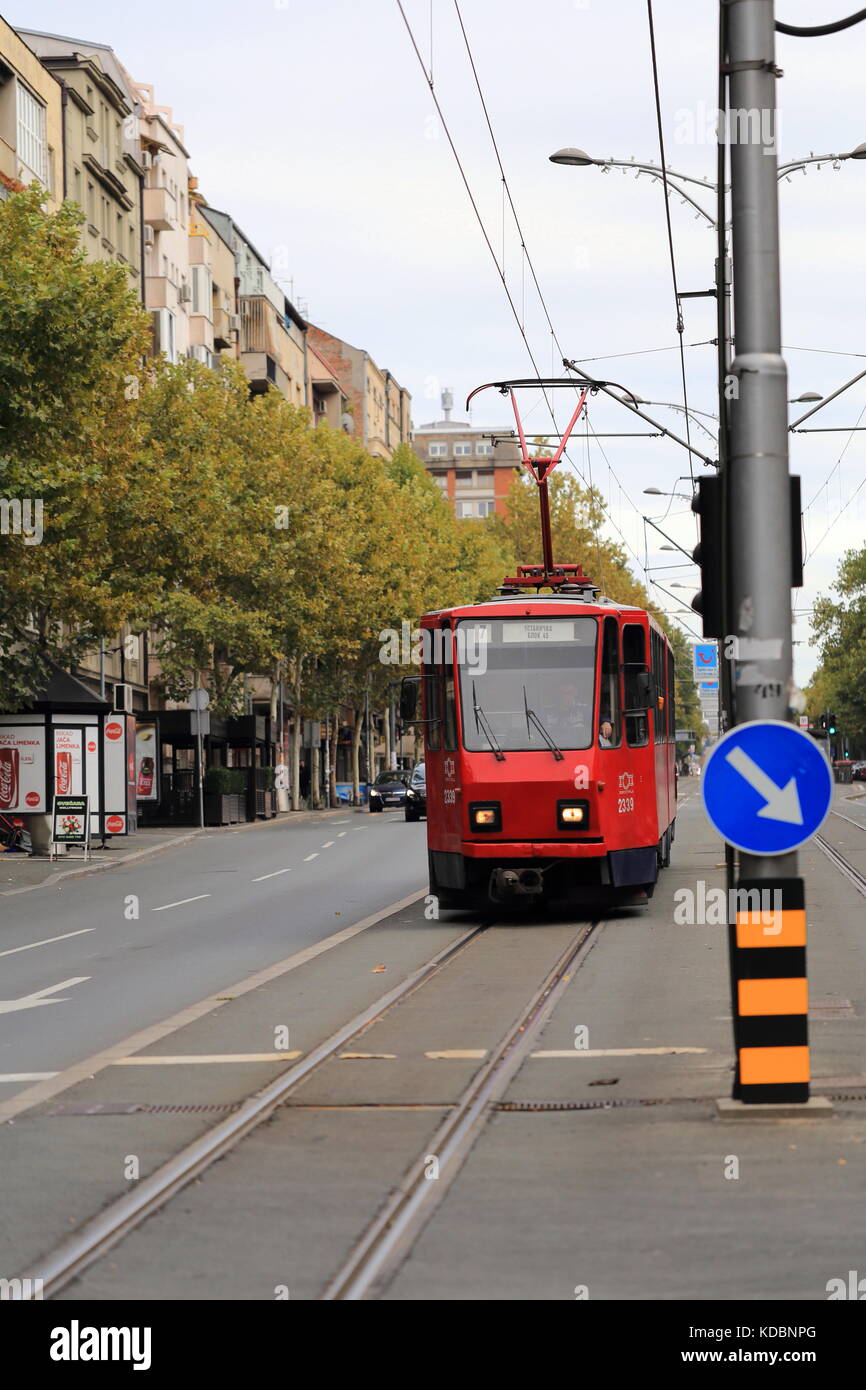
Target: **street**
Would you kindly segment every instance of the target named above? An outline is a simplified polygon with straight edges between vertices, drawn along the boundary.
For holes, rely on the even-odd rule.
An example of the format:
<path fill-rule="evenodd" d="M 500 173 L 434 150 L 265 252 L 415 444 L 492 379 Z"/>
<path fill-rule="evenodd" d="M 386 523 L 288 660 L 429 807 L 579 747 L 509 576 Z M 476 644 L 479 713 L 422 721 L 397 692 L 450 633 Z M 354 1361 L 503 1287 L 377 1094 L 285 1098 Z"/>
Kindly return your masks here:
<path fill-rule="evenodd" d="M 213 835 L 182 856 L 168 851 L 138 866 L 22 895 L 4 926 L 5 996 L 18 999 L 80 975 L 58 1004 L 0 1016 L 6 1124 L 0 1132 L 6 1201 L 0 1269 L 39 1277 L 40 1261 L 91 1218 L 204 1134 L 248 1096 L 284 1075 L 366 1008 L 374 1021 L 303 1077 L 272 1116 L 56 1294 L 61 1299 L 320 1299 L 417 1160 L 436 1158 L 435 1136 L 559 957 L 592 923 L 552 911 L 496 920 L 380 1018 L 375 1001 L 477 925 L 463 913 L 425 920 L 422 829 L 398 815 L 337 814 L 312 824 L 280 825 L 245 833 L 243 868 L 232 864 L 241 835 Z M 647 909 L 622 910 L 599 923 L 514 1075 L 495 1097 L 453 1168 L 426 1182 L 428 1207 L 362 1294 L 389 1299 L 816 1299 L 860 1260 L 862 1056 L 866 1035 L 862 922 L 862 893 L 814 845 L 804 857 L 811 927 L 813 1095 L 835 1095 L 832 1118 L 720 1120 L 714 1102 L 729 1093 L 732 1069 L 725 927 L 673 922 L 674 894 L 698 881 L 722 883 L 720 845 L 706 826 L 696 787 L 682 787 L 674 859 Z M 170 1029 L 156 1026 L 170 1015 L 316 943 L 414 892 L 420 896 L 345 941 Z M 854 870 L 866 868 L 866 817 L 861 794 L 839 787 L 825 837 Z M 80 928 L 88 913 L 89 933 L 22 952 L 19 947 Z M 133 891 L 141 896 L 141 918 L 125 923 L 121 904 Z M 56 1073 L 39 1081 L 10 1081 L 12 1074 Z"/>

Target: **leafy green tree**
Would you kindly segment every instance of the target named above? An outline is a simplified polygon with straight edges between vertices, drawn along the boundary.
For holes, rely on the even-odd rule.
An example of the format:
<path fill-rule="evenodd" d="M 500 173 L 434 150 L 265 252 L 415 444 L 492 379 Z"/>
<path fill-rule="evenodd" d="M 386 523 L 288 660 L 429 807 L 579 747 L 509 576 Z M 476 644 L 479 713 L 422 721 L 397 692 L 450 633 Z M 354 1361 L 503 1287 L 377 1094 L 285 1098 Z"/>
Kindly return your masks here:
<path fill-rule="evenodd" d="M 49 214 L 42 207 L 43 194 L 36 186 L 0 201 L 0 488 L 8 520 L 0 539 L 3 602 L 0 606 L 0 709 L 16 709 L 45 684 L 53 665 L 73 665 L 95 642 L 116 632 L 134 602 L 135 588 L 119 555 L 111 521 L 117 499 L 125 493 L 136 448 L 136 397 L 149 338 L 149 322 L 128 286 L 128 276 L 119 265 L 88 263 L 78 245 L 82 214 L 70 203 Z M 28 538 L 16 533 L 17 504 L 38 523 Z"/>
<path fill-rule="evenodd" d="M 839 728 L 847 738 L 852 751 L 861 754 L 866 750 L 866 548 L 846 552 L 841 562 L 834 588 L 837 599 L 823 595 L 816 601 L 812 624 L 814 634 L 820 645 L 821 662 L 808 691 L 808 711 L 814 721 L 828 708 L 836 715 Z"/>

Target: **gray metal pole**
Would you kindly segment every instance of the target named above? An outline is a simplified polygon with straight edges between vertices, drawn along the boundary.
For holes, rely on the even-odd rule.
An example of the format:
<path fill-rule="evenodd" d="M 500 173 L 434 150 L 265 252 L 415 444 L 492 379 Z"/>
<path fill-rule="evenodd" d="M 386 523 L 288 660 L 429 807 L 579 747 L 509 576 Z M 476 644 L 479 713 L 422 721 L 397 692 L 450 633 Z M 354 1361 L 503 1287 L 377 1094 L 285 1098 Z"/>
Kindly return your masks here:
<path fill-rule="evenodd" d="M 731 404 L 728 549 L 731 580 L 731 631 L 739 638 L 777 644 L 778 656 L 765 645 L 758 660 L 739 653 L 734 665 L 735 723 L 768 718 L 788 720 L 792 687 L 791 544 L 787 409 L 787 368 L 781 353 L 780 282 L 776 134 L 776 109 L 773 0 L 740 0 L 728 7 L 731 110 L 738 124 L 729 131 L 732 193 L 733 285 L 736 348 L 731 370 L 739 389 Z M 797 875 L 797 855 L 740 856 L 740 877 L 759 878 Z"/>

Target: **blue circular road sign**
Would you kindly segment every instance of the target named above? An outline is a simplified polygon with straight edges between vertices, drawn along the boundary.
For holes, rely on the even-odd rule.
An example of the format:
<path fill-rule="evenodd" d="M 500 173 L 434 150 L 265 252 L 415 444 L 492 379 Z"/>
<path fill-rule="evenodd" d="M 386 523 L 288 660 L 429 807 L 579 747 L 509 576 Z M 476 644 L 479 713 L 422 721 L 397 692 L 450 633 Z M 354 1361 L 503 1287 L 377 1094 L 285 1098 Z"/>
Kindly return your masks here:
<path fill-rule="evenodd" d="M 712 748 L 702 776 L 703 805 L 712 824 L 725 840 L 742 851 L 756 855 L 781 854 L 795 849 L 815 834 L 827 816 L 834 791 L 832 770 L 816 740 L 793 725 L 782 721 L 765 720 L 743 723 L 724 735 Z"/>

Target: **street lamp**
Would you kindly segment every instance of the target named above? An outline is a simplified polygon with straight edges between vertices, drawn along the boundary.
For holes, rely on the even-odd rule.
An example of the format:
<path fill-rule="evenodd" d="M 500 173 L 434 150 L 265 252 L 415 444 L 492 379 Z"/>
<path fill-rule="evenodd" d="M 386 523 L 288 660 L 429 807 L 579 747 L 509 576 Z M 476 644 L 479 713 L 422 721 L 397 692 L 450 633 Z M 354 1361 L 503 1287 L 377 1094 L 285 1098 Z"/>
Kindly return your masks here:
<path fill-rule="evenodd" d="M 809 403 L 818 402 L 824 398 L 819 393 L 812 391 L 807 391 L 802 393 L 797 397 L 789 400 L 788 404 L 799 403 Z"/>

